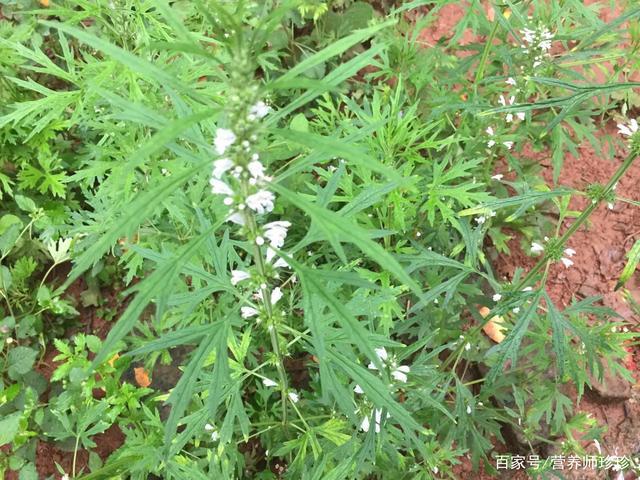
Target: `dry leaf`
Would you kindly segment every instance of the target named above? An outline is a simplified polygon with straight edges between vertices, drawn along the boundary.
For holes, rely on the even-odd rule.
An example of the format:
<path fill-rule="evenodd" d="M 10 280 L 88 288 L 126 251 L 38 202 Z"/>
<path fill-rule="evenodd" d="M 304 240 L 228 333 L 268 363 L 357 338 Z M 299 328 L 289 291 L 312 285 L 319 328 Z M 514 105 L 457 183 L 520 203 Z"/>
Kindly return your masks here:
<path fill-rule="evenodd" d="M 488 337 L 496 343 L 500 343 L 504 340 L 505 336 L 504 319 L 500 316 L 494 316 L 483 326 L 483 330 Z M 486 318 L 490 311 L 489 307 L 480 307 L 479 312 L 483 318 Z"/>
<path fill-rule="evenodd" d="M 48 1 L 50 0 L 39 0 L 39 3 L 44 7 L 49 7 L 50 2 Z"/>
<path fill-rule="evenodd" d="M 138 367 L 134 368 L 135 379 L 139 386 L 144 388 L 148 387 L 151 383 L 150 377 L 149 376 L 147 372 L 144 368 L 145 367 Z"/>

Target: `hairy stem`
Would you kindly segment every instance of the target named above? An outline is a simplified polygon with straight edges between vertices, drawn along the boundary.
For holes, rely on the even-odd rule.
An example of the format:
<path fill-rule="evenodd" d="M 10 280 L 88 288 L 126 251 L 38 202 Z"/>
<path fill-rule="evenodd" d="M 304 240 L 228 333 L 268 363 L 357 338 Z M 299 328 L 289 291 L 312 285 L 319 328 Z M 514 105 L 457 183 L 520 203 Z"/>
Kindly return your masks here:
<path fill-rule="evenodd" d="M 267 329 L 269 333 L 273 352 L 276 357 L 276 366 L 279 378 L 282 408 L 282 424 L 287 425 L 287 400 L 288 384 L 287 377 L 284 365 L 284 360 L 280 348 L 277 329 L 276 318 L 273 313 L 271 302 L 272 289 L 268 283 L 264 283 L 264 288 L 260 288 L 262 303 L 267 314 Z M 267 274 L 260 246 L 256 244 L 254 240 L 253 258 L 261 278 L 266 280 Z M 251 238 L 255 239 L 259 235 L 257 223 L 253 214 L 246 209 L 244 214 L 247 227 L 250 232 Z M 247 186 L 243 185 L 242 188 L 246 191 Z"/>

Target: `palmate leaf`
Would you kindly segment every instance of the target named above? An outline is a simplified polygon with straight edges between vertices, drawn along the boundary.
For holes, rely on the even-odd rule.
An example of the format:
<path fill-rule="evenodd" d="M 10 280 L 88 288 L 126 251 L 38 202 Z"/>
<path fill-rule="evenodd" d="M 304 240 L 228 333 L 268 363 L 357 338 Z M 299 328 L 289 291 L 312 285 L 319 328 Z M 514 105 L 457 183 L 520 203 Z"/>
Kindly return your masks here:
<path fill-rule="evenodd" d="M 96 356 L 92 363 L 92 368 L 100 364 L 111 352 L 117 343 L 131 330 L 143 311 L 152 299 L 164 290 L 172 283 L 182 267 L 198 250 L 206 239 L 207 235 L 203 235 L 195 238 L 178 250 L 175 256 L 160 265 L 152 274 L 129 290 L 129 293 L 137 292 L 134 298 L 109 333 L 102 345 L 102 349 Z"/>
<path fill-rule="evenodd" d="M 155 210 L 171 193 L 179 188 L 184 183 L 195 176 L 204 167 L 210 165 L 210 160 L 198 163 L 182 172 L 163 179 L 160 184 L 141 194 L 125 208 L 125 212 L 122 212 L 120 207 L 105 215 L 105 218 L 112 218 L 111 222 L 107 224 L 102 234 L 83 252 L 78 256 L 66 281 L 59 291 L 63 291 L 85 271 L 97 263 L 102 257 L 116 242 L 120 238 L 125 236 L 136 228 L 152 214 Z"/>
<path fill-rule="evenodd" d="M 548 317 L 550 321 L 552 329 L 552 349 L 556 357 L 557 375 L 558 377 L 562 377 L 564 373 L 566 355 L 565 355 L 567 340 L 565 332 L 568 326 L 568 323 L 561 312 L 557 309 L 545 290 L 544 295 L 548 310 Z"/>
<path fill-rule="evenodd" d="M 346 241 L 354 244 L 366 255 L 404 284 L 408 286 L 419 297 L 423 293 L 420 287 L 405 271 L 395 258 L 380 245 L 369 238 L 369 233 L 357 224 L 333 212 L 317 206 L 306 200 L 302 196 L 274 183 L 272 187 L 285 199 L 291 204 L 299 207 L 312 218 L 327 237 L 334 244 L 340 241 Z M 346 263 L 346 257 L 341 259 Z"/>
<path fill-rule="evenodd" d="M 365 149 L 339 139 L 338 140 L 324 136 L 311 133 L 281 129 L 271 130 L 274 134 L 283 138 L 291 143 L 297 143 L 312 149 L 332 155 L 334 157 L 342 157 L 357 165 L 361 165 L 367 169 L 380 173 L 393 180 L 400 181 L 400 176 L 395 170 L 383 164 L 379 161 L 371 156 Z"/>
<path fill-rule="evenodd" d="M 171 441 L 175 435 L 178 423 L 191 400 L 196 381 L 201 374 L 201 368 L 208 355 L 213 349 L 220 334 L 225 329 L 219 329 L 213 325 L 210 325 L 209 333 L 203 338 L 199 346 L 193 355 L 175 387 L 173 389 L 167 401 L 167 403 L 172 405 L 169 416 L 165 424 L 164 433 L 164 439 L 165 445 L 170 445 Z"/>
<path fill-rule="evenodd" d="M 531 300 L 531 304 L 526 307 L 523 315 L 518 318 L 514 327 L 502 342 L 492 348 L 487 353 L 487 357 L 493 354 L 497 355 L 496 362 L 487 375 L 486 380 L 486 384 L 492 384 L 502 371 L 504 364 L 511 359 L 511 368 L 515 368 L 517 363 L 519 348 L 522 341 L 528 329 L 530 323 L 536 312 L 542 294 L 539 290 Z"/>
<path fill-rule="evenodd" d="M 171 74 L 160 68 L 153 63 L 137 56 L 121 48 L 86 31 L 60 23 L 42 20 L 39 22 L 49 27 L 66 33 L 74 37 L 90 46 L 107 54 L 117 61 L 130 68 L 139 74 L 148 81 L 155 82 L 161 86 L 169 86 L 180 92 L 195 95 L 195 90 L 190 86 L 180 81 L 176 75 Z"/>
<path fill-rule="evenodd" d="M 359 54 L 350 60 L 338 66 L 322 79 L 326 87 L 308 90 L 301 94 L 285 107 L 280 109 L 267 117 L 265 120 L 265 126 L 271 126 L 276 125 L 278 121 L 310 102 L 326 91 L 336 87 L 359 72 L 365 67 L 373 63 L 375 58 L 383 52 L 386 47 L 383 43 L 373 46 L 364 52 Z"/>
<path fill-rule="evenodd" d="M 335 315 L 348 338 L 355 343 L 359 350 L 375 363 L 379 369 L 383 368 L 370 339 L 370 334 L 366 328 L 359 322 L 355 319 L 340 300 L 326 290 L 317 274 L 310 270 L 304 268 L 298 264 L 295 269 L 301 277 L 301 281 L 306 282 L 308 286 L 308 291 L 312 292 L 326 304 Z"/>
<path fill-rule="evenodd" d="M 233 382 L 230 377 L 227 350 L 231 316 L 227 316 L 218 330 L 215 340 L 215 359 L 214 370 L 208 388 L 209 394 L 205 407 L 184 418 L 181 423 L 185 426 L 178 436 L 165 443 L 165 457 L 170 458 L 178 452 L 195 436 L 201 433 L 207 420 L 215 418 L 218 407 L 226 400 L 242 380 L 240 379 Z"/>
<path fill-rule="evenodd" d="M 211 331 L 216 329 L 218 322 L 207 325 L 200 325 L 181 328 L 178 330 L 163 334 L 161 338 L 152 341 L 146 342 L 144 346 L 135 349 L 125 353 L 124 355 L 131 356 L 141 355 L 155 351 L 169 349 L 179 345 L 190 343 L 195 343 L 201 339 Z"/>

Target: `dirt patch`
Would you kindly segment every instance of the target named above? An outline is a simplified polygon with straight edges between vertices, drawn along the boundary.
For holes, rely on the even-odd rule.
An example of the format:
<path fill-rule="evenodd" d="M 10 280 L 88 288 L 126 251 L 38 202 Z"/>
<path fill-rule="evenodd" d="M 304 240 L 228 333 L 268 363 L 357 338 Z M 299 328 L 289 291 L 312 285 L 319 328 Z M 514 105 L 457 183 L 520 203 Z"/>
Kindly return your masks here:
<path fill-rule="evenodd" d="M 573 235 L 566 246 L 575 249 L 574 265 L 568 268 L 558 261 L 552 265 L 547 286 L 550 295 L 557 305 L 565 307 L 575 298 L 579 299 L 602 294 L 604 305 L 616 310 L 625 320 L 636 323 L 640 320 L 624 299 L 622 292 L 615 292 L 615 286 L 626 261 L 625 255 L 636 239 L 640 238 L 640 208 L 618 200 L 612 205 L 603 204 L 591 216 L 588 223 Z M 578 148 L 579 156 L 566 155 L 560 177 L 559 184 L 584 191 L 590 184 L 607 182 L 627 154 L 626 149 L 618 145 L 613 146 L 614 155 L 610 156 L 605 153 L 595 151 L 590 144 L 585 143 Z M 530 244 L 515 234 L 508 244 L 512 253 L 508 256 L 501 256 L 496 263 L 496 271 L 501 278 L 511 279 L 517 266 L 527 270 L 536 263 L 537 258 L 529 254 Z M 640 176 L 640 161 L 637 161 L 619 182 L 616 191 L 617 196 L 640 202 L 640 190 L 637 185 L 637 180 Z M 553 171 L 548 152 L 534 152 L 526 146 L 521 155 L 523 161 L 537 163 L 542 167 L 542 175 L 548 185 L 553 186 Z M 570 210 L 584 210 L 590 200 L 582 196 L 574 196 L 570 203 Z M 634 290 L 638 285 L 635 280 L 629 284 L 630 291 L 640 296 L 640 292 Z M 606 134 L 615 135 L 615 125 L 607 125 Z M 575 220 L 567 219 L 563 222 L 562 230 L 568 228 Z"/>

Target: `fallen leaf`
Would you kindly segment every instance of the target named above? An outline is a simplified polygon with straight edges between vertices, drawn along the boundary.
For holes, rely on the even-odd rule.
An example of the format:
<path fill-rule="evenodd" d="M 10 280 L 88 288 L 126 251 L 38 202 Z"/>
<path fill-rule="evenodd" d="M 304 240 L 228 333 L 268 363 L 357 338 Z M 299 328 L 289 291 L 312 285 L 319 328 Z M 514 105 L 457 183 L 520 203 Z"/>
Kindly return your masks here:
<path fill-rule="evenodd" d="M 488 337 L 496 343 L 500 343 L 504 340 L 505 336 L 504 319 L 500 316 L 494 316 L 483 326 L 483 330 Z M 490 309 L 487 307 L 480 307 L 479 312 L 483 318 L 486 318 L 490 312 Z"/>
<path fill-rule="evenodd" d="M 142 367 L 135 367 L 134 370 L 135 379 L 139 386 L 144 388 L 148 387 L 151 383 L 151 381 L 147 371 Z"/>
<path fill-rule="evenodd" d="M 50 2 L 48 1 L 50 0 L 39 0 L 39 3 L 44 7 L 49 7 Z"/>

